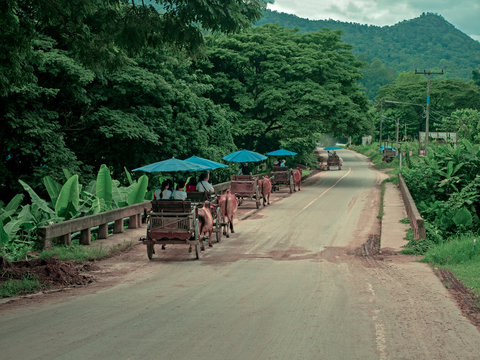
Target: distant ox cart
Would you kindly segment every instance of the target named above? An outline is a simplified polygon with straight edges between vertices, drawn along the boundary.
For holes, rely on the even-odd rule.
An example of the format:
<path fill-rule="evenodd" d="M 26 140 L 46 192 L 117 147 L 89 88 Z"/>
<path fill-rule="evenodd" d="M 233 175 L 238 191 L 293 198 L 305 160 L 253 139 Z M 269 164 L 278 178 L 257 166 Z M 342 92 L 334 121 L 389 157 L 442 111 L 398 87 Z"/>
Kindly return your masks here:
<path fill-rule="evenodd" d="M 260 206 L 260 199 L 258 187 L 257 183 L 257 179 L 253 176 L 249 175 L 231 175 L 230 188 L 231 193 L 237 197 L 239 206 L 241 205 L 244 199 L 255 201 L 257 210 Z"/>
<path fill-rule="evenodd" d="M 280 189 L 280 185 L 288 186 L 291 194 L 293 191 L 294 185 L 294 181 L 292 173 L 292 170 L 286 167 L 278 166 L 273 166 L 270 179 L 272 183 L 272 190 L 276 191 Z"/>

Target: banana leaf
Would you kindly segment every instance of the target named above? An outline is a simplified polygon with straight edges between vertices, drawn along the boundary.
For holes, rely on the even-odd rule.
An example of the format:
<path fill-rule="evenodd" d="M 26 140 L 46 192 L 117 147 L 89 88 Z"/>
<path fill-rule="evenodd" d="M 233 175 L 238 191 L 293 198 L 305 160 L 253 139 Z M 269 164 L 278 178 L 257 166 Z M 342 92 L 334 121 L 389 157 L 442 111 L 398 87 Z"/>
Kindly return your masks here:
<path fill-rule="evenodd" d="M 16 211 L 22 202 L 24 198 L 24 195 L 22 194 L 16 194 L 5 207 L 4 209 L 7 211 L 11 211 L 12 210 Z"/>
<path fill-rule="evenodd" d="M 55 204 L 59 195 L 62 185 L 57 182 L 47 175 L 42 180 L 48 193 L 50 197 L 52 205 L 53 204 Z"/>
<path fill-rule="evenodd" d="M 129 185 L 132 185 L 134 182 L 129 171 L 128 171 L 126 167 L 124 167 L 124 169 L 127 179 L 129 183 Z"/>
<path fill-rule="evenodd" d="M 9 240 L 9 236 L 8 235 L 4 229 L 3 223 L 0 222 L 0 244 L 4 246 L 5 245 L 7 244 Z"/>
<path fill-rule="evenodd" d="M 46 213 L 53 215 L 56 213 L 49 207 L 47 202 L 39 197 L 33 189 L 27 184 L 21 180 L 19 180 L 19 182 L 28 193 L 29 194 L 31 198 L 32 204 L 34 204 L 40 209 Z"/>
<path fill-rule="evenodd" d="M 64 217 L 65 219 L 69 219 L 77 215 L 78 210 L 79 206 L 79 190 L 78 175 L 74 175 L 68 179 L 66 183 L 63 185 L 55 205 L 55 213 L 60 217 Z"/>
<path fill-rule="evenodd" d="M 96 183 L 96 195 L 99 199 L 103 199 L 107 205 L 112 204 L 112 180 L 109 169 L 106 165 L 102 164 L 98 173 Z"/>
<path fill-rule="evenodd" d="M 144 201 L 148 185 L 148 178 L 146 175 L 142 175 L 138 180 L 135 186 L 131 192 L 129 194 L 127 200 L 128 205 L 139 203 Z"/>

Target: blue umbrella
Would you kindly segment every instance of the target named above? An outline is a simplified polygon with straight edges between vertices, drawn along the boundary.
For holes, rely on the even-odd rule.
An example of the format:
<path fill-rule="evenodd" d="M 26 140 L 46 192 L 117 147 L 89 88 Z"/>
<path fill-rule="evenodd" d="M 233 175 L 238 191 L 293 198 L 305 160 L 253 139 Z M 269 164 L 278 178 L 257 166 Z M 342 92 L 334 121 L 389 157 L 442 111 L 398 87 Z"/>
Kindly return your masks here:
<path fill-rule="evenodd" d="M 342 149 L 342 148 L 334 146 L 332 146 L 324 148 L 324 150 L 330 151 L 334 150 L 338 150 Z"/>
<path fill-rule="evenodd" d="M 144 166 L 133 170 L 134 171 L 142 171 L 150 173 L 155 172 L 168 172 L 191 171 L 205 171 L 211 168 L 191 162 L 172 158 L 170 159 L 166 160 Z"/>
<path fill-rule="evenodd" d="M 289 156 L 298 155 L 296 154 L 298 153 L 283 149 L 278 149 L 280 150 L 271 151 L 273 152 L 266 153 L 266 155 L 273 156 Z"/>
<path fill-rule="evenodd" d="M 386 149 L 391 149 L 395 150 L 395 148 L 391 146 L 382 146 L 378 149 L 376 150 L 381 151 L 382 151 Z"/>
<path fill-rule="evenodd" d="M 223 161 L 224 160 L 232 162 L 241 162 L 245 163 L 250 162 L 257 162 L 268 159 L 267 158 L 267 157 L 259 153 L 247 150 L 241 150 L 227 155 L 223 157 Z"/>
<path fill-rule="evenodd" d="M 190 162 L 197 164 L 205 166 L 209 168 L 209 170 L 212 170 L 220 168 L 228 167 L 227 165 L 223 164 L 196 156 L 191 157 L 184 160 Z"/>

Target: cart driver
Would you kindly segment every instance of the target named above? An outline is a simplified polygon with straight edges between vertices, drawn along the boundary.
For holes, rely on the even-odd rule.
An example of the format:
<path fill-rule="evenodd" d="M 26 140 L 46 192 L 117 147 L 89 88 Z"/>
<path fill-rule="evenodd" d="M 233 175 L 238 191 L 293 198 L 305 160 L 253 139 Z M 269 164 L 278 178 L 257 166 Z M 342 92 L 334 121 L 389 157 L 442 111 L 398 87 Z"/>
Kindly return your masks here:
<path fill-rule="evenodd" d="M 209 182 L 209 177 L 208 173 L 202 173 L 199 178 L 199 182 L 197 184 L 196 188 L 197 192 L 201 192 L 214 193 L 215 191 L 213 187 Z"/>

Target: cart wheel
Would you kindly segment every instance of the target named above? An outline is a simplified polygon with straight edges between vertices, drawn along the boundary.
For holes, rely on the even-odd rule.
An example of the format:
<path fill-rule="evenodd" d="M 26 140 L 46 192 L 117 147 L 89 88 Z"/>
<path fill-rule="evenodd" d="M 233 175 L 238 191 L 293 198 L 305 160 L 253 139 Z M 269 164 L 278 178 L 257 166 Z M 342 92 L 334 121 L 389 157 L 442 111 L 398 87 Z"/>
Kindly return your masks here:
<path fill-rule="evenodd" d="M 197 261 L 199 258 L 199 243 L 198 226 L 198 219 L 195 219 L 194 226 L 194 234 L 195 250 L 195 254 Z"/>
<path fill-rule="evenodd" d="M 216 221 L 215 225 L 216 231 L 216 240 L 218 244 L 221 240 L 222 231 L 221 218 L 221 212 L 220 207 L 217 207 L 216 212 Z"/>
<path fill-rule="evenodd" d="M 149 260 L 152 260 L 154 249 L 154 244 L 152 243 L 147 243 L 147 256 Z"/>
<path fill-rule="evenodd" d="M 256 201 L 256 208 L 259 209 L 260 207 L 260 201 Z"/>

